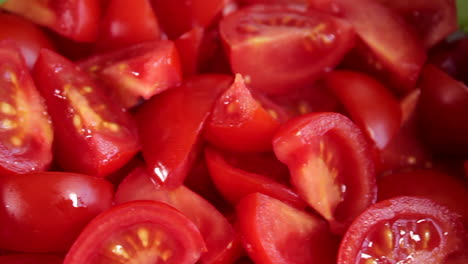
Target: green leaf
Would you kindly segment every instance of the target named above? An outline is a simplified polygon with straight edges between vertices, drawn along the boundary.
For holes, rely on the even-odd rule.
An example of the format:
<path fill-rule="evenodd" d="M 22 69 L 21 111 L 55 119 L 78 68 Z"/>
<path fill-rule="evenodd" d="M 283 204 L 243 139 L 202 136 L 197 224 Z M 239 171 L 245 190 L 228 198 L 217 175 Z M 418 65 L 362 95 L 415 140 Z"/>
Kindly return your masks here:
<path fill-rule="evenodd" d="M 8 1 L 9 0 L 0 0 L 0 5 Z"/>
<path fill-rule="evenodd" d="M 468 1 L 466 0 L 457 0 L 457 8 L 458 22 L 460 26 L 460 29 L 466 32 L 468 32 Z"/>

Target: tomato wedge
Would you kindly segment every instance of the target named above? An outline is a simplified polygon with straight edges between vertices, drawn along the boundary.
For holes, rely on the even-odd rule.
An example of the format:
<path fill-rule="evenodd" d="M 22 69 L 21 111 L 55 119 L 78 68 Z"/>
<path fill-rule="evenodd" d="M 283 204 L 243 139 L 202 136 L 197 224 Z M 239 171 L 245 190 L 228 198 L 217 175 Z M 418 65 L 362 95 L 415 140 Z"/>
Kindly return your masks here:
<path fill-rule="evenodd" d="M 0 84 L 2 88 L 0 96 L 0 174 L 18 174 L 36 171 L 46 170 L 51 162 L 52 158 L 52 149 L 53 131 L 49 116 L 46 111 L 46 107 L 35 85 L 22 56 L 19 50 L 15 48 L 14 43 L 6 42 L 0 42 Z"/>
<path fill-rule="evenodd" d="M 338 255 L 338 264 L 394 263 L 416 263 L 435 264 L 444 263 L 454 255 L 466 253 L 467 245 L 467 236 L 458 216 L 446 208 L 428 199 L 405 196 L 385 200 L 370 207 L 355 220 L 346 233 L 341 243 Z"/>
<path fill-rule="evenodd" d="M 297 209 L 268 196 L 261 194 L 255 193 L 247 196 L 240 201 L 236 208 L 236 210 L 239 220 L 239 228 L 243 238 L 245 249 L 255 263 L 288 264 L 306 264 L 317 263 L 330 264 L 335 263 L 335 258 L 337 242 L 332 236 L 325 221 L 318 217 Z"/>
<path fill-rule="evenodd" d="M 138 111 L 136 116 L 142 147 L 143 156 L 148 165 L 155 180 L 170 187 L 177 187 L 182 184 L 193 161 L 193 151 L 203 127 L 215 102 L 221 93 L 225 91 L 232 83 L 232 77 L 227 75 L 199 75 L 189 79 L 181 86 L 154 97 L 143 105 Z"/>
<path fill-rule="evenodd" d="M 174 208 L 163 203 L 152 201 L 134 201 L 115 206 L 92 220 L 86 227 L 75 242 L 65 257 L 64 264 L 91 263 L 104 263 L 108 264 L 115 263 L 158 263 L 162 262 L 170 264 L 194 264 L 205 250 L 203 239 L 195 225 L 186 217 Z"/>
<path fill-rule="evenodd" d="M 4 9 L 15 14 L 25 17 L 35 23 L 49 28 L 67 37 L 77 41 L 91 42 L 96 40 L 98 33 L 98 27 L 100 19 L 101 8 L 99 1 L 93 0 L 15 0 L 13 1 L 7 1 L 1 4 L 0 8 Z"/>
<path fill-rule="evenodd" d="M 123 111 L 121 106 L 110 98 L 100 86 L 88 75 L 67 59 L 49 50 L 42 50 L 33 71 L 36 82 L 41 93 L 44 97 L 54 125 L 55 135 L 54 151 L 58 165 L 68 171 L 104 177 L 122 166 L 134 156 L 140 148 L 135 125 L 129 114 Z"/>
<path fill-rule="evenodd" d="M 87 58 L 78 62 L 78 65 L 93 76 L 101 80 L 110 87 L 111 93 L 115 94 L 117 98 L 125 108 L 129 108 L 138 105 L 141 99 L 147 100 L 154 95 L 176 86 L 182 82 L 182 73 L 179 56 L 176 47 L 172 41 L 163 40 L 159 41 L 150 41 L 137 44 L 108 52 L 98 54 Z"/>
<path fill-rule="evenodd" d="M 144 168 L 140 166 L 130 173 L 119 186 L 115 199 L 116 203 L 120 203 L 138 200 L 149 200 L 162 202 L 172 206 L 180 211 L 196 225 L 204 239 L 207 251 L 200 258 L 199 263 L 205 264 L 231 262 L 239 257 L 241 249 L 236 235 L 231 225 L 222 214 L 215 209 L 212 205 L 183 185 L 174 189 L 168 189 L 152 181 L 150 174 Z"/>
<path fill-rule="evenodd" d="M 241 9 L 228 15 L 222 19 L 219 25 L 221 37 L 225 42 L 233 73 L 241 73 L 246 80 L 247 85 L 253 89 L 272 94 L 284 93 L 307 86 L 337 65 L 345 54 L 354 46 L 354 31 L 348 22 L 318 11 L 284 5 L 252 5 Z"/>
<path fill-rule="evenodd" d="M 292 183 L 303 199 L 326 219 L 330 222 L 333 233 L 342 234 L 350 224 L 352 220 L 376 200 L 376 173 L 371 149 L 360 129 L 349 119 L 345 116 L 337 113 L 311 113 L 294 118 L 285 123 L 280 129 L 273 140 L 274 151 L 280 161 L 284 162 L 289 167 Z"/>

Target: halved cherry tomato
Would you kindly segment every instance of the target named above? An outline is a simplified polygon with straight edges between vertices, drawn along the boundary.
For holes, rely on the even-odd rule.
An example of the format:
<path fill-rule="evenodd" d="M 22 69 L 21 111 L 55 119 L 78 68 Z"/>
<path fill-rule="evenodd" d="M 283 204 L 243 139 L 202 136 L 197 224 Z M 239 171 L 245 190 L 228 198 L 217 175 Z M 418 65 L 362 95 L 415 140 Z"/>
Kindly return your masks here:
<path fill-rule="evenodd" d="M 205 33 L 204 29 L 200 27 L 195 27 L 187 32 L 183 34 L 178 38 L 174 42 L 179 52 L 180 57 L 183 70 L 184 76 L 190 76 L 195 74 L 198 70 L 198 66 L 200 54 L 200 51 Z"/>
<path fill-rule="evenodd" d="M 378 0 L 387 6 L 395 10 L 403 17 L 410 27 L 414 28 L 428 49 L 438 43 L 457 30 L 458 26 L 457 21 L 457 17 L 456 2 L 453 0 L 414 0 L 410 1 L 404 0 Z"/>
<path fill-rule="evenodd" d="M 131 1 L 123 0 L 112 0 L 107 7 L 100 25 L 99 34 L 96 44 L 97 50 L 109 50 L 119 48 L 121 48 L 142 42 L 159 39 L 161 34 L 158 22 L 149 0 L 135 0 Z"/>
<path fill-rule="evenodd" d="M 384 200 L 399 196 L 416 196 L 431 199 L 445 206 L 451 210 L 458 213 L 464 218 L 463 220 L 468 227 L 468 209 L 465 204 L 460 201 L 468 201 L 468 183 L 463 180 L 452 175 L 435 170 L 425 169 L 427 170 L 416 170 L 412 171 L 389 174 L 379 178 L 378 183 L 378 200 Z"/>
<path fill-rule="evenodd" d="M 0 40 L 13 40 L 23 56 L 27 66 L 31 69 L 36 61 L 38 55 L 41 48 L 54 49 L 54 45 L 40 28 L 28 21 L 20 17 L 10 14 L 4 13 L 0 13 Z"/>
<path fill-rule="evenodd" d="M 355 220 L 346 233 L 341 243 L 338 255 L 338 264 L 392 263 L 421 263 L 430 264 L 449 263 L 445 261 L 456 254 L 466 253 L 467 245 L 466 233 L 457 215 L 443 206 L 428 199 L 403 196 L 380 202 L 370 207 Z"/>
<path fill-rule="evenodd" d="M 207 251 L 200 258 L 199 263 L 207 264 L 210 263 L 230 263 L 240 256 L 240 246 L 238 238 L 231 225 L 222 214 L 215 209 L 211 204 L 184 186 L 181 186 L 175 189 L 167 189 L 154 182 L 148 172 L 142 167 L 138 167 L 126 177 L 119 187 L 115 197 L 116 203 L 120 203 L 138 200 L 149 200 L 167 203 L 180 211 L 196 225 L 204 239 Z"/>
<path fill-rule="evenodd" d="M 195 27 L 207 28 L 216 18 L 221 12 L 227 2 L 226 0 L 173 0 L 169 1 L 165 0 L 152 0 L 153 6 L 162 27 L 171 40 L 177 38 L 182 34 L 191 30 Z"/>
<path fill-rule="evenodd" d="M 251 258 L 257 263 L 261 264 L 265 263 L 278 264 L 306 264 L 317 263 L 330 264 L 335 263 L 335 258 L 337 242 L 332 236 L 325 221 L 316 216 L 297 209 L 271 197 L 261 194 L 255 193 L 247 196 L 240 201 L 236 209 L 239 220 L 239 228 L 243 238 L 245 248 Z"/>
<path fill-rule="evenodd" d="M 124 262 L 135 263 L 158 263 L 162 262 L 170 264 L 194 264 L 206 249 L 201 235 L 195 224 L 174 208 L 164 203 L 152 201 L 135 201 L 121 204 L 113 207 L 91 221 L 76 240 L 65 258 L 64 264 L 91 263 L 120 263 Z"/>
<path fill-rule="evenodd" d="M 177 187 L 182 184 L 193 161 L 193 151 L 206 120 L 215 102 L 221 93 L 225 91 L 232 83 L 232 77 L 227 75 L 199 75 L 189 79 L 181 86 L 154 97 L 143 105 L 138 111 L 136 116 L 142 147 L 143 156 L 148 165 L 152 175 L 157 181 L 171 187 Z"/>
<path fill-rule="evenodd" d="M 207 141 L 225 150 L 241 152 L 260 152 L 272 150 L 272 139 L 274 134 L 281 124 L 270 114 L 265 110 L 259 102 L 255 100 L 246 85 L 241 75 L 237 74 L 233 83 L 228 90 L 223 93 L 216 103 L 209 119 L 204 128 L 204 136 Z"/>
<path fill-rule="evenodd" d="M 54 252 L 67 250 L 87 223 L 98 214 L 111 207 L 114 193 L 112 185 L 105 180 L 85 175 L 61 172 L 42 172 L 29 174 L 6 176 L 0 177 L 0 217 L 1 221 L 0 230 L 0 247 L 11 250 L 31 252 Z"/>
<path fill-rule="evenodd" d="M 402 115 L 399 103 L 396 97 L 381 83 L 368 75 L 357 72 L 338 70 L 329 74 L 324 78 L 327 86 L 338 97 L 353 120 L 367 135 L 379 149 L 383 149 L 400 129 Z"/>
<path fill-rule="evenodd" d="M 21 254 L 15 254 L 3 256 L 0 256 L 0 263 L 5 264 L 62 264 L 64 259 L 56 255 L 48 254 L 39 254 L 27 253 L 23 253 Z"/>
<path fill-rule="evenodd" d="M 1 88 L 0 99 L 0 175 L 9 174 L 16 174 L 46 170 L 50 165 L 52 158 L 52 149 L 53 131 L 50 118 L 46 111 L 46 107 L 35 85 L 22 56 L 19 50 L 15 48 L 14 43 L 0 42 L 0 84 Z"/>
<path fill-rule="evenodd" d="M 262 193 L 282 201 L 298 208 L 305 208 L 306 205 L 300 197 L 289 188 L 264 175 L 252 173 L 241 169 L 234 166 L 228 162 L 222 153 L 212 148 L 205 148 L 205 158 L 212 178 L 217 188 L 227 201 L 229 201 L 232 205 L 236 205 L 242 198 L 252 193 Z"/>
<path fill-rule="evenodd" d="M 101 8 L 99 1 L 93 0 L 14 0 L 12 1 L 7 1 L 1 4 L 0 8 L 4 9 L 10 12 L 23 16 L 37 24 L 48 27 L 57 32 L 76 41 L 91 42 L 96 40 L 100 18 Z"/>
<path fill-rule="evenodd" d="M 255 90 L 259 90 L 271 94 L 284 93 L 308 86 L 315 80 L 337 65 L 347 51 L 351 49 L 354 43 L 354 31 L 348 23 L 342 20 L 317 11 L 283 5 L 255 5 L 242 8 L 223 18 L 220 23 L 220 33 L 226 45 L 231 65 L 232 71 L 243 75 L 248 86 Z"/>
<path fill-rule="evenodd" d="M 421 79 L 419 84 L 421 92 L 418 108 L 418 120 L 421 127 L 421 136 L 427 145 L 442 155 L 459 155 L 463 157 L 468 157 L 468 122 L 465 121 L 468 114 L 468 87 L 462 83 L 455 80 L 441 70 L 432 65 L 426 65 L 421 75 Z"/>
<path fill-rule="evenodd" d="M 397 12 L 374 0 L 310 0 L 312 7 L 314 7 L 330 11 L 330 4 L 334 6 L 333 11 L 335 11 L 342 17 L 350 22 L 358 35 L 364 41 L 365 45 L 364 50 L 358 52 L 360 60 L 353 59 L 355 64 L 367 64 L 374 71 L 390 75 L 392 80 L 396 85 L 397 91 L 404 94 L 414 88 L 421 69 L 426 59 L 425 48 L 414 32 L 406 25 Z M 360 65 L 356 67 L 363 67 Z"/>
<path fill-rule="evenodd" d="M 124 48 L 104 53 L 98 54 L 78 62 L 80 67 L 108 85 L 111 92 L 115 94 L 124 107 L 129 108 L 138 104 L 142 98 L 146 100 L 156 94 L 180 84 L 182 80 L 182 73 L 179 56 L 173 41 L 161 40 L 159 41 L 150 41 L 137 44 Z"/>
<path fill-rule="evenodd" d="M 336 113 L 311 113 L 294 118 L 284 124 L 277 133 L 273 141 L 274 151 L 279 160 L 287 164 L 291 173 L 291 181 L 303 199 L 326 219 L 330 222 L 333 232 L 340 234 L 350 225 L 352 220 L 376 200 L 376 173 L 371 149 L 360 129 L 350 120 L 346 116 Z"/>
<path fill-rule="evenodd" d="M 49 50 L 42 50 L 34 69 L 34 77 L 39 89 L 44 97 L 54 125 L 55 135 L 54 148 L 58 164 L 63 168 L 69 171 L 104 177 L 105 176 L 121 167 L 134 156 L 139 149 L 139 143 L 135 126 L 128 113 L 124 112 L 119 104 L 111 99 L 91 77 L 81 70 L 73 63 L 61 56 Z"/>

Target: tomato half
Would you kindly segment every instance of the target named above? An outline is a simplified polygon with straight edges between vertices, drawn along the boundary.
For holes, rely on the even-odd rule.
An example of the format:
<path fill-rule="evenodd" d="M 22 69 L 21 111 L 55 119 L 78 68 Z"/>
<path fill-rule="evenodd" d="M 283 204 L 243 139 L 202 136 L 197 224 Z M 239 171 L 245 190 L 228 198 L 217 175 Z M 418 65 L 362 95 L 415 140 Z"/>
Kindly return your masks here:
<path fill-rule="evenodd" d="M 338 264 L 392 263 L 417 263 L 434 264 L 445 263 L 452 255 L 466 253 L 467 238 L 466 233 L 457 215 L 446 208 L 428 199 L 403 196 L 380 202 L 370 207 L 355 220 L 346 233 L 341 243 L 338 255 Z"/>
<path fill-rule="evenodd" d="M 21 254 L 17 254 L 2 256 L 0 256 L 0 263 L 5 264 L 62 264 L 64 260 L 60 257 L 55 255 L 49 254 L 37 254 L 27 253 L 23 253 Z"/>
<path fill-rule="evenodd" d="M 11 250 L 31 252 L 53 252 L 67 250 L 87 223 L 101 212 L 111 207 L 113 199 L 113 186 L 105 180 L 86 175 L 60 172 L 42 172 L 40 173 L 26 174 L 0 177 L 0 217 L 1 221 L 0 230 L 0 247 Z"/>
<path fill-rule="evenodd" d="M 239 221 L 239 228 L 243 238 L 245 249 L 254 262 L 260 264 L 304 264 L 317 263 L 330 264 L 335 263 L 335 258 L 337 243 L 330 233 L 326 222 L 318 217 L 297 209 L 268 196 L 256 193 L 247 196 L 240 201 L 236 208 Z"/>
<path fill-rule="evenodd" d="M 92 220 L 86 227 L 75 242 L 65 257 L 64 264 L 91 263 L 104 263 L 108 264 L 115 263 L 158 263 L 162 262 L 170 264 L 193 264 L 198 260 L 205 248 L 202 236 L 195 225 L 190 220 L 177 210 L 163 203 L 152 201 L 134 201 L 115 206 Z"/>
<path fill-rule="evenodd" d="M 109 2 L 109 4 L 106 9 L 100 25 L 99 34 L 96 44 L 96 48 L 99 50 L 108 50 L 125 47 L 130 45 L 139 43 L 145 41 L 155 40 L 160 38 L 161 33 L 157 19 L 153 11 L 150 1 L 146 0 L 135 0 L 131 1 L 123 0 L 114 0 Z"/>
<path fill-rule="evenodd" d="M 35 62 L 41 48 L 54 49 L 54 45 L 40 28 L 27 20 L 15 15 L 4 13 L 0 13 L 0 40 L 4 40 L 9 39 L 14 41 L 24 58 L 27 66 L 31 69 Z"/>
<path fill-rule="evenodd" d="M 44 97 L 54 125 L 55 134 L 54 151 L 58 165 L 69 171 L 104 177 L 110 173 L 120 168 L 136 154 L 140 147 L 135 126 L 129 114 L 123 111 L 121 106 L 117 102 L 112 100 L 98 84 L 86 73 L 80 70 L 76 65 L 65 58 L 49 50 L 42 50 L 33 72 L 38 87 Z"/>
<path fill-rule="evenodd" d="M 152 180 L 150 174 L 146 171 L 144 167 L 138 167 L 128 175 L 120 185 L 116 193 L 115 199 L 116 203 L 121 203 L 138 200 L 151 200 L 166 203 L 172 206 L 181 212 L 196 225 L 204 239 L 207 251 L 202 254 L 199 263 L 207 264 L 216 263 L 230 263 L 240 256 L 240 246 L 237 235 L 234 231 L 231 225 L 221 213 L 216 210 L 211 204 L 184 186 L 173 189 L 169 189 L 159 185 Z"/>
<path fill-rule="evenodd" d="M 141 99 L 147 100 L 154 95 L 176 86 L 180 84 L 182 80 L 181 64 L 177 50 L 173 42 L 165 40 L 144 42 L 108 52 L 96 54 L 78 62 L 78 65 L 93 76 L 107 84 L 111 93 L 116 95 L 117 98 L 124 107 L 129 108 L 138 105 Z"/>
<path fill-rule="evenodd" d="M 340 234 L 344 232 L 352 220 L 376 200 L 376 175 L 372 152 L 361 130 L 349 119 L 345 116 L 337 113 L 311 113 L 294 118 L 285 123 L 280 129 L 273 140 L 274 151 L 279 160 L 287 164 L 291 173 L 291 181 L 303 199 L 326 219 L 330 222 L 333 232 Z"/>
<path fill-rule="evenodd" d="M 254 5 L 239 9 L 223 18 L 219 24 L 221 36 L 225 43 L 233 72 L 242 74 L 248 86 L 255 90 L 259 90 L 271 94 L 284 93 L 307 86 L 337 65 L 347 51 L 351 49 L 354 43 L 354 32 L 352 28 L 347 22 L 320 12 L 312 10 L 306 10 L 284 5 Z"/>
<path fill-rule="evenodd" d="M 46 111 L 46 107 L 34 83 L 29 71 L 19 50 L 15 48 L 14 44 L 5 42 L 0 42 L 0 84 L 1 88 L 0 97 L 0 175 L 23 173 L 46 170 L 50 164 L 52 159 L 52 149 L 53 131 L 49 116 Z"/>
<path fill-rule="evenodd" d="M 182 184 L 193 161 L 194 156 L 192 152 L 198 140 L 201 131 L 219 95 L 231 85 L 233 77 L 226 75 L 199 75 L 189 79 L 181 86 L 156 96 L 144 104 L 138 111 L 136 117 L 142 145 L 142 153 L 155 180 L 171 187 L 176 187 Z"/>
<path fill-rule="evenodd" d="M 14 1 L 7 1 L 0 5 L 0 8 L 27 18 L 37 24 L 48 27 L 57 32 L 76 41 L 91 42 L 96 40 L 100 18 L 101 8 L 99 1 L 93 0 L 16 0 Z"/>

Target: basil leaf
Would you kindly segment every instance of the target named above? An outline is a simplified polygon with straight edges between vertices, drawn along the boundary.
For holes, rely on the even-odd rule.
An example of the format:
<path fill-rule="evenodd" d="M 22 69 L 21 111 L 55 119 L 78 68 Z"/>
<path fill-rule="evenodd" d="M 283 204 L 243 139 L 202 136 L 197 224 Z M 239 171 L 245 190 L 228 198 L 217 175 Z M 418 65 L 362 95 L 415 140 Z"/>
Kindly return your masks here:
<path fill-rule="evenodd" d="M 8 1 L 9 0 L 0 0 L 0 5 Z"/>
<path fill-rule="evenodd" d="M 456 5 L 457 3 L 457 10 L 458 22 L 461 30 L 468 32 L 468 1 L 466 0 L 457 0 Z"/>

